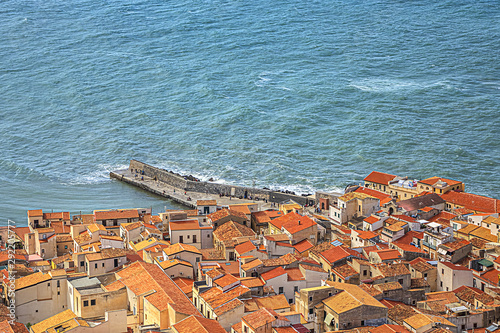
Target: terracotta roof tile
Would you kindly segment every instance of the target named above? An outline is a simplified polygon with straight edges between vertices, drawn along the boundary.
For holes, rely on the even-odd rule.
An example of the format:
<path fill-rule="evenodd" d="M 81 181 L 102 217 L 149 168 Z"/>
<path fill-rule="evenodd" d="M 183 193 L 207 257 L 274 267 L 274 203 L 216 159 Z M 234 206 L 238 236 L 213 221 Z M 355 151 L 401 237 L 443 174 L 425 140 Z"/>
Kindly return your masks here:
<path fill-rule="evenodd" d="M 203 317 L 197 316 L 190 316 L 173 325 L 173 326 L 177 332 L 182 333 L 226 333 L 225 329 L 215 320 L 209 319 Z"/>
<path fill-rule="evenodd" d="M 364 178 L 365 183 L 366 182 L 372 182 L 374 183 L 388 185 L 390 181 L 394 179 L 397 175 L 393 175 L 376 171 L 372 171 L 368 176 Z"/>
<path fill-rule="evenodd" d="M 116 210 L 98 211 L 94 211 L 94 215 L 96 220 L 120 219 L 136 218 L 140 218 L 137 210 L 133 209 L 129 210 Z"/>
<path fill-rule="evenodd" d="M 459 205 L 472 210 L 485 213 L 500 213 L 500 200 L 492 198 L 464 192 L 449 191 L 441 196 L 445 201 L 457 205 Z"/>
<path fill-rule="evenodd" d="M 216 206 L 217 204 L 217 200 L 197 200 L 196 205 L 199 206 Z"/>
<path fill-rule="evenodd" d="M 256 250 L 256 246 L 250 241 L 245 242 L 236 246 L 235 245 L 235 250 L 240 256 L 251 251 Z"/>
<path fill-rule="evenodd" d="M 265 281 L 268 281 L 279 276 L 286 274 L 286 270 L 281 267 L 278 267 L 271 270 L 261 274 L 261 278 Z"/>
<path fill-rule="evenodd" d="M 256 235 L 253 230 L 245 226 L 233 221 L 228 221 L 222 225 L 217 228 L 213 233 L 215 238 L 216 238 L 220 241 L 228 240 L 239 237 L 252 237 Z"/>
<path fill-rule="evenodd" d="M 233 216 L 241 218 L 246 220 L 247 218 L 245 214 L 241 212 L 235 210 L 229 209 L 224 208 L 213 213 L 207 215 L 207 219 L 208 218 L 214 223 L 219 220 L 220 220 L 229 216 Z"/>

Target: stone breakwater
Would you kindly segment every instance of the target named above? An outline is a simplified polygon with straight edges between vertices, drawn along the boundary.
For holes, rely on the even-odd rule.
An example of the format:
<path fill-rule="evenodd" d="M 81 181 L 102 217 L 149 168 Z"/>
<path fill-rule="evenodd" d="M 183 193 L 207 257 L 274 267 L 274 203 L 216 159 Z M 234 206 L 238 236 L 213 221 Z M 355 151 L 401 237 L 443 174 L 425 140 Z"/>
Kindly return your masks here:
<path fill-rule="evenodd" d="M 226 198 L 249 199 L 263 202 L 280 203 L 289 200 L 293 200 L 302 205 L 311 205 L 315 203 L 313 198 L 264 189 L 202 181 L 191 180 L 188 176 L 184 176 L 131 159 L 129 169 L 110 172 L 110 177 L 120 180 L 154 193 L 171 199 L 190 207 L 194 207 L 197 199 L 201 194 L 204 199 L 211 197 L 215 199 Z M 193 194 L 190 198 L 188 192 Z"/>

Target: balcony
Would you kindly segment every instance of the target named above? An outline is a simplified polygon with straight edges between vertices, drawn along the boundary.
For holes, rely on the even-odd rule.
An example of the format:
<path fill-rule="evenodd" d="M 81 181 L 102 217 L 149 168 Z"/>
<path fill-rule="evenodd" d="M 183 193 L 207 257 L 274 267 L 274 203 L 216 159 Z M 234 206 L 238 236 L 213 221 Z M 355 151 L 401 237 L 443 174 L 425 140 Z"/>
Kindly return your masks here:
<path fill-rule="evenodd" d="M 436 248 L 436 246 L 429 243 L 425 241 L 422 241 L 423 246 L 426 246 L 430 248 L 435 250 Z"/>

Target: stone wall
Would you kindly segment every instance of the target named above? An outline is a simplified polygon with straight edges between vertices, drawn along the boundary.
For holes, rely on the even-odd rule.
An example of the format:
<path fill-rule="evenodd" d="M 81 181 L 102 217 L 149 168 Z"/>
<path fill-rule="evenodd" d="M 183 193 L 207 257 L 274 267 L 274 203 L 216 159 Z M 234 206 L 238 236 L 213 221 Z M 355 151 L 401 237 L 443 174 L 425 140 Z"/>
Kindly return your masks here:
<path fill-rule="evenodd" d="M 152 178 L 156 177 L 157 180 L 164 182 L 170 185 L 185 191 L 189 191 L 212 194 L 222 194 L 227 196 L 231 195 L 242 198 L 251 197 L 256 199 L 279 203 L 289 200 L 293 200 L 301 205 L 310 204 L 313 202 L 306 197 L 263 189 L 209 182 L 198 182 L 184 179 L 184 178 L 166 170 L 158 168 L 136 160 L 131 160 L 129 170 L 133 172 L 137 170 L 139 174 L 143 171 L 145 175 Z"/>

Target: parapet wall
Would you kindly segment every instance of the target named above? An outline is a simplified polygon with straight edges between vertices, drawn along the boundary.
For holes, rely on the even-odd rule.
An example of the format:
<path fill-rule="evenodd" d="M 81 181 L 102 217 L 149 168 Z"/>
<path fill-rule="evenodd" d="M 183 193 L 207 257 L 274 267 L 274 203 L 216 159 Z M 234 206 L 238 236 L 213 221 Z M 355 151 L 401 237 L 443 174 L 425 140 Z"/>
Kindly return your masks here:
<path fill-rule="evenodd" d="M 133 171 L 137 170 L 138 173 L 144 172 L 144 175 L 159 180 L 179 189 L 186 191 L 190 191 L 204 193 L 240 197 L 251 197 L 256 199 L 279 203 L 290 199 L 302 205 L 311 204 L 310 200 L 306 197 L 263 189 L 248 187 L 225 184 L 221 184 L 210 182 L 199 182 L 187 180 L 182 177 L 163 169 L 158 168 L 136 160 L 131 160 L 129 170 Z"/>

